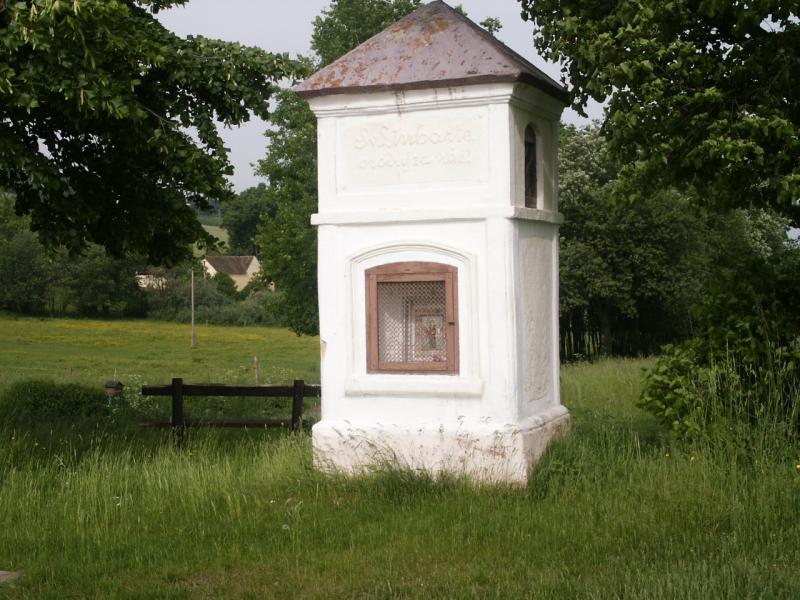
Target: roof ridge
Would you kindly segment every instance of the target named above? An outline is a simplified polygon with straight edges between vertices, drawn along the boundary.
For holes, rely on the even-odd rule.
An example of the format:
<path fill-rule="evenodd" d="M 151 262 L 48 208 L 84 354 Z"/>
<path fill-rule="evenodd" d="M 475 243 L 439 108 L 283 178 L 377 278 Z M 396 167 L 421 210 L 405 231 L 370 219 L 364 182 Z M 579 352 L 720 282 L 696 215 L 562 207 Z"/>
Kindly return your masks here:
<path fill-rule="evenodd" d="M 257 258 L 255 255 L 206 255 L 204 258 L 215 270 L 219 271 L 225 269 L 223 272 L 230 274 L 245 274 L 247 270 Z"/>
<path fill-rule="evenodd" d="M 434 0 L 427 5 L 436 4 L 441 4 L 453 11 L 453 13 L 480 35 L 495 46 L 500 51 L 508 55 L 511 59 L 522 63 L 539 76 L 555 84 L 566 92 L 565 86 L 552 78 L 543 71 L 537 67 L 528 59 L 514 50 L 498 38 L 470 18 L 460 13 L 443 0 Z"/>

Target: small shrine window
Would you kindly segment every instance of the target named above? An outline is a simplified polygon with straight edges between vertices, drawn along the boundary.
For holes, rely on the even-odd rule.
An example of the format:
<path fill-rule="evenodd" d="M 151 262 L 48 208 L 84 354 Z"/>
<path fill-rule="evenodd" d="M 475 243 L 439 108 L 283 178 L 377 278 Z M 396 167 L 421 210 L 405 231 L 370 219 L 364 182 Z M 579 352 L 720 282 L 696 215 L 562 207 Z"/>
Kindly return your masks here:
<path fill-rule="evenodd" d="M 429 262 L 401 262 L 378 266 L 366 271 L 367 369 L 369 373 L 428 373 L 455 374 L 459 373 L 457 307 L 457 268 L 449 265 Z"/>
<path fill-rule="evenodd" d="M 525 195 L 525 206 L 531 208 L 537 208 L 537 189 L 538 185 L 537 170 L 538 166 L 537 162 L 537 137 L 533 127 L 529 125 L 525 129 L 524 149 Z"/>

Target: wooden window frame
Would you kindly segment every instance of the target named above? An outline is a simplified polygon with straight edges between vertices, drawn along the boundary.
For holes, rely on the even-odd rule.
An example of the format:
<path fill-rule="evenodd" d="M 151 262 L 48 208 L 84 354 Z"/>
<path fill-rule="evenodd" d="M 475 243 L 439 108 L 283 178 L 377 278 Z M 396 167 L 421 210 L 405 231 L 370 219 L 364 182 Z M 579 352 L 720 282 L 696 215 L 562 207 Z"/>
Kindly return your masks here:
<path fill-rule="evenodd" d="M 458 267 L 440 263 L 428 262 L 395 262 L 374 267 L 365 271 L 366 296 L 367 373 L 421 374 L 438 374 L 455 375 L 459 374 L 458 313 Z M 381 362 L 379 352 L 378 309 L 378 284 L 382 282 L 426 282 L 428 281 L 442 281 L 445 285 L 445 315 L 447 360 L 443 362 Z"/>

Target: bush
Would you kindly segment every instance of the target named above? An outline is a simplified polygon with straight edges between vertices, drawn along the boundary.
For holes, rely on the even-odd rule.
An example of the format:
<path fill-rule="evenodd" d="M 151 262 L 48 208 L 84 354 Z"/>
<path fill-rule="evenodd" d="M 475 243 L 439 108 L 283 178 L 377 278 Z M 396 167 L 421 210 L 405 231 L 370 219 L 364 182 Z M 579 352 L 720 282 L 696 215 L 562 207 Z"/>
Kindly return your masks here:
<path fill-rule="evenodd" d="M 693 437 L 735 424 L 797 431 L 800 406 L 800 246 L 786 237 L 787 223 L 774 215 L 761 211 L 737 211 L 719 218 L 723 221 L 709 241 L 710 248 L 702 299 L 694 308 L 697 337 L 679 346 L 668 346 L 647 377 L 640 405 L 667 423 L 679 437 Z"/>
<path fill-rule="evenodd" d="M 32 425 L 44 423 L 53 423 L 63 419 L 74 419 L 100 416 L 106 412 L 106 401 L 103 389 L 74 383 L 58 383 L 47 380 L 23 380 L 11 384 L 0 396 L 0 422 L 9 425 Z"/>
<path fill-rule="evenodd" d="M 254 286 L 249 288 L 246 296 L 239 301 L 221 292 L 214 280 L 198 278 L 196 282 L 195 293 L 195 314 L 196 322 L 210 324 L 248 326 L 253 325 L 284 326 L 286 319 L 280 307 L 283 294 L 260 289 Z M 189 281 L 175 280 L 168 282 L 164 289 L 148 290 L 150 310 L 147 317 L 158 320 L 187 322 L 191 320 Z"/>
<path fill-rule="evenodd" d="M 224 296 L 231 299 L 237 298 L 238 294 L 235 282 L 229 274 L 221 272 L 217 272 L 210 280 L 216 285 L 217 290 Z"/>
<path fill-rule="evenodd" d="M 742 425 L 770 433 L 785 431 L 792 435 L 800 430 L 800 349 L 783 346 L 775 346 L 767 342 L 756 344 L 751 336 L 729 337 L 729 343 L 724 352 L 715 352 L 707 346 L 707 340 L 693 340 L 682 345 L 664 347 L 664 354 L 648 373 L 639 406 L 649 411 L 670 427 L 677 437 L 692 438 L 715 433 L 721 428 Z"/>
<path fill-rule="evenodd" d="M 699 432 L 702 419 L 701 413 L 702 400 L 696 388 L 700 368 L 690 343 L 679 347 L 670 345 L 663 348 L 664 354 L 648 372 L 644 389 L 638 405 L 651 413 L 671 427 L 673 432 L 680 437 L 691 437 Z"/>

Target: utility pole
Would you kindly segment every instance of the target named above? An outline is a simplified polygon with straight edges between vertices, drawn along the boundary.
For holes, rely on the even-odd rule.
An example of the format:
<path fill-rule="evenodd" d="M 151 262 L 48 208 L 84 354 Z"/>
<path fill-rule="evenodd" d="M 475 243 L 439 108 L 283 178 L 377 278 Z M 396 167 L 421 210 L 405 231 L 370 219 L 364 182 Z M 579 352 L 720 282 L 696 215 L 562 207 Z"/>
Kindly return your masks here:
<path fill-rule="evenodd" d="M 196 342 L 195 319 L 195 292 L 194 275 L 194 271 L 192 267 L 191 274 L 191 347 L 192 349 L 196 348 Z"/>

